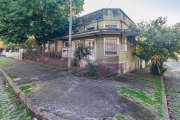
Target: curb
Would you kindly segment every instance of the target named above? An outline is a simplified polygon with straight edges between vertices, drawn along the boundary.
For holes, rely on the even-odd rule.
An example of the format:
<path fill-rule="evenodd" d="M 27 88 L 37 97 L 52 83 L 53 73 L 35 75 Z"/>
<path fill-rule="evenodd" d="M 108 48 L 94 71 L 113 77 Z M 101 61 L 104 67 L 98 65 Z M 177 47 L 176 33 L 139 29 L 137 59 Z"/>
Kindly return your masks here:
<path fill-rule="evenodd" d="M 27 98 L 24 94 L 15 84 L 5 72 L 5 71 L 0 68 L 0 74 L 2 74 L 7 82 L 9 83 L 13 90 L 15 94 L 26 109 L 30 110 L 33 114 L 38 120 L 65 120 L 51 113 L 44 111 L 40 112 L 40 109 L 32 102 Z"/>
<path fill-rule="evenodd" d="M 163 116 L 162 120 L 170 120 L 168 109 L 166 96 L 165 91 L 165 89 L 164 84 L 165 86 L 163 79 L 163 77 L 161 77 L 162 87 L 163 88 L 162 95 L 163 103 L 162 108 L 163 112 Z"/>

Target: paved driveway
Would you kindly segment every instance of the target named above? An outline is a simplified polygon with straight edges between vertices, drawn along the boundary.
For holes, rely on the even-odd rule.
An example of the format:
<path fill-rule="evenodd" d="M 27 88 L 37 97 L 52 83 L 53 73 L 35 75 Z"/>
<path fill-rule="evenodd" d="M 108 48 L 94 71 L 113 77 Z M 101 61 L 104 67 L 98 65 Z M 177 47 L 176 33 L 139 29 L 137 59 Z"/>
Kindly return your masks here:
<path fill-rule="evenodd" d="M 37 105 L 41 106 L 44 110 L 52 112 L 55 114 L 70 120 L 85 120 L 83 119 L 90 120 L 102 119 L 106 118 L 113 117 L 117 114 L 123 113 L 124 114 L 128 114 L 134 116 L 138 118 L 151 118 L 150 111 L 149 111 L 121 96 L 119 92 L 120 92 L 117 88 L 117 86 L 124 86 L 128 87 L 129 85 L 121 82 L 113 81 L 95 81 L 76 78 L 75 78 L 69 74 L 64 77 L 60 78 L 53 79 L 55 80 L 46 81 L 43 85 L 41 90 L 37 92 L 30 95 L 31 100 L 35 102 Z"/>
<path fill-rule="evenodd" d="M 49 67 L 45 67 L 39 64 L 22 61 L 0 57 L 3 61 L 0 65 L 11 77 L 20 78 L 15 83 L 18 85 L 28 84 L 34 82 L 41 82 L 39 91 L 34 92 L 28 96 L 31 100 L 41 108 L 46 111 L 51 112 L 65 119 L 72 120 L 105 120 L 109 118 L 112 118 L 118 114 L 129 115 L 136 119 L 143 120 L 153 120 L 154 116 L 153 113 L 142 106 L 138 103 L 132 101 L 121 96 L 120 91 L 116 86 L 124 86 L 128 88 L 138 87 L 139 88 L 148 88 L 148 85 L 144 84 L 140 82 L 135 84 L 133 79 L 130 77 L 125 77 L 117 78 L 117 81 L 113 80 L 104 80 L 100 81 L 94 80 L 90 80 L 83 78 L 77 78 L 66 72 L 55 69 Z M 138 72 L 135 74 L 139 74 Z"/>

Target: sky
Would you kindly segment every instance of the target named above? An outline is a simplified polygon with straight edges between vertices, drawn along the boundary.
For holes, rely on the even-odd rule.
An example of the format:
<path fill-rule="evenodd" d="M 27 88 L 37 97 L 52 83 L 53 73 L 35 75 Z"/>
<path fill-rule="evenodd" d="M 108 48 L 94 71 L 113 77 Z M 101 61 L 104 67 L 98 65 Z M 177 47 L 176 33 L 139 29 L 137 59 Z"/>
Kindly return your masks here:
<path fill-rule="evenodd" d="M 180 0 L 84 0 L 85 2 L 84 7 L 84 11 L 79 15 L 81 16 L 95 11 L 104 8 L 120 8 L 136 23 L 138 23 L 142 21 L 143 20 L 147 21 L 156 19 L 158 17 L 167 17 L 167 24 L 169 25 L 173 25 L 179 22 L 180 22 Z"/>

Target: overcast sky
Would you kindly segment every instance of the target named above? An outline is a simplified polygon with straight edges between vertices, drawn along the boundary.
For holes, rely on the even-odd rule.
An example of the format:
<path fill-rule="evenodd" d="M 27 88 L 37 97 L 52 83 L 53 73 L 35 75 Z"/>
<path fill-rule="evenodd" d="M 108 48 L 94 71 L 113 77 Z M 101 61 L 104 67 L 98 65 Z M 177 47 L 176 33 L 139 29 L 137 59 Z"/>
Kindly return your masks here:
<path fill-rule="evenodd" d="M 85 0 L 84 9 L 84 10 L 81 15 L 84 15 L 103 8 L 120 8 L 136 23 L 138 23 L 144 19 L 145 20 L 153 20 L 160 16 L 164 17 L 168 17 L 167 25 L 173 25 L 176 23 L 180 22 L 180 0 Z"/>

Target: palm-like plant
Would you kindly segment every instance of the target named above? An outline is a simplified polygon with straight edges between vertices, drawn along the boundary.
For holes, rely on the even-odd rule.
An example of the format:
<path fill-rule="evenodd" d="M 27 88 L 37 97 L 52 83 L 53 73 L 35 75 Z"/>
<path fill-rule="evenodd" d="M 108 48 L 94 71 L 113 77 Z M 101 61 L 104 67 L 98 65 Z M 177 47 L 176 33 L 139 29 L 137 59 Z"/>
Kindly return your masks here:
<path fill-rule="evenodd" d="M 87 55 L 91 55 L 91 47 L 85 45 L 85 43 L 81 42 L 78 44 L 78 46 L 74 53 L 74 58 L 79 59 L 77 60 L 82 60 L 83 58 L 89 56 Z"/>

